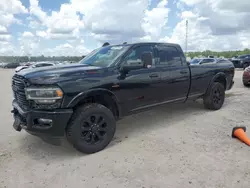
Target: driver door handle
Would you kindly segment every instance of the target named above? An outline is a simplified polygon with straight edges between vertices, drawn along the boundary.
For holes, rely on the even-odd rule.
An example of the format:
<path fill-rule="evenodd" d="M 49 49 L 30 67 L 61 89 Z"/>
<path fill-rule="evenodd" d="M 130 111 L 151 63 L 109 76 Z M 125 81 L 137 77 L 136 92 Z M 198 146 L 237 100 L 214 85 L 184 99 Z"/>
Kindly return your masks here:
<path fill-rule="evenodd" d="M 155 78 L 159 77 L 159 75 L 155 73 L 151 74 L 148 76 L 151 78 Z"/>

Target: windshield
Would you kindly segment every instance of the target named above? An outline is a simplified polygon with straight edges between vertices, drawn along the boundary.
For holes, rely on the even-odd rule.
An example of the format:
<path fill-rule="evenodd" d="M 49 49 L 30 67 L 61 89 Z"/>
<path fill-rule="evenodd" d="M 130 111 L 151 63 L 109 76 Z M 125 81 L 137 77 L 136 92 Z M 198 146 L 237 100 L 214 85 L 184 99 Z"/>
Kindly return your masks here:
<path fill-rule="evenodd" d="M 190 62 L 190 64 L 198 64 L 200 61 L 200 59 L 192 59 Z"/>
<path fill-rule="evenodd" d="M 115 60 L 129 48 L 129 46 L 122 45 L 119 45 L 115 46 L 106 46 L 95 50 L 89 54 L 78 63 L 83 64 L 84 64 L 101 67 L 107 67 L 111 65 Z"/>

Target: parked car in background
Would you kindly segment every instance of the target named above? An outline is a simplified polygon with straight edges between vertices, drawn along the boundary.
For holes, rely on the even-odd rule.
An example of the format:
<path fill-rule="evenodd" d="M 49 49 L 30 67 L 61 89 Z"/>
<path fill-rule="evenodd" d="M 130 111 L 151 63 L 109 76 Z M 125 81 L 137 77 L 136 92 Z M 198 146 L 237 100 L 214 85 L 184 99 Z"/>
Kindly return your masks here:
<path fill-rule="evenodd" d="M 75 148 L 84 153 L 95 153 L 105 148 L 113 138 L 116 128 L 116 121 L 125 116 L 149 109 L 155 106 L 176 102 L 183 103 L 189 100 L 203 99 L 205 108 L 213 110 L 218 110 L 223 106 L 225 98 L 225 91 L 231 89 L 234 83 L 233 79 L 235 69 L 232 62 L 221 60 L 216 63 L 208 64 L 204 63 L 199 66 L 190 66 L 185 57 L 180 45 L 167 43 L 137 43 L 131 44 L 108 45 L 100 48 L 89 54 L 83 59 L 79 63 L 39 69 L 33 69 L 21 71 L 15 74 L 12 79 L 12 87 L 14 95 L 13 106 L 14 122 L 13 127 L 18 131 L 25 130 L 29 133 L 36 135 L 54 137 L 62 137 L 66 136 L 68 140 Z"/>
<path fill-rule="evenodd" d="M 215 56 L 209 55 L 208 58 L 215 58 Z"/>
<path fill-rule="evenodd" d="M 250 86 L 250 66 L 249 66 L 246 68 L 245 69 L 242 76 L 242 81 L 245 87 L 246 86 Z"/>
<path fill-rule="evenodd" d="M 0 68 L 4 68 L 4 66 L 8 63 L 2 62 L 0 64 Z"/>
<path fill-rule="evenodd" d="M 207 64 L 222 63 L 230 63 L 232 62 L 227 59 L 223 58 L 195 58 L 197 59 L 193 59 L 190 61 L 190 65 L 198 65 Z"/>
<path fill-rule="evenodd" d="M 15 68 L 15 72 L 18 72 L 24 69 L 29 68 L 29 66 L 23 65 L 21 66 L 19 66 Z"/>
<path fill-rule="evenodd" d="M 242 68 L 244 69 L 250 65 L 250 54 L 245 54 L 247 55 L 243 55 L 236 57 L 238 58 L 231 59 L 231 60 L 233 63 L 236 69 L 237 68 Z"/>
<path fill-rule="evenodd" d="M 191 60 L 190 63 L 192 65 L 198 65 L 208 63 L 215 63 L 216 61 L 216 59 L 214 58 L 195 58 Z"/>
<path fill-rule="evenodd" d="M 30 68 L 35 68 L 49 66 L 54 66 L 58 63 L 46 62 L 38 62 L 40 63 L 35 63 L 30 65 L 26 65 L 20 66 L 15 69 L 15 72 L 18 72 L 25 69 Z"/>
<path fill-rule="evenodd" d="M 12 68 L 13 69 L 19 66 L 21 64 L 14 62 L 16 63 L 5 63 L 7 64 L 3 65 L 3 68 L 7 69 L 11 69 Z"/>

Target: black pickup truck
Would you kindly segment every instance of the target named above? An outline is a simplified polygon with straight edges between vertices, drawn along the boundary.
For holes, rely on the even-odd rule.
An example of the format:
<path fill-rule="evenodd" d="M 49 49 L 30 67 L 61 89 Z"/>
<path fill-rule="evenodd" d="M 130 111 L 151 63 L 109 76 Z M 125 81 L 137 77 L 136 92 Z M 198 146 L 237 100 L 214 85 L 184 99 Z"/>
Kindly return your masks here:
<path fill-rule="evenodd" d="M 116 126 L 116 121 L 122 117 L 160 105 L 168 103 L 178 102 L 182 103 L 188 100 L 194 100 L 199 98 L 203 98 L 205 107 L 212 110 L 217 110 L 221 108 L 224 102 L 225 96 L 225 91 L 232 88 L 235 69 L 231 61 L 224 60 L 196 65 L 189 65 L 180 46 L 176 44 L 164 43 L 136 43 L 134 44 L 108 45 L 95 50 L 88 55 L 77 64 L 63 65 L 33 69 L 34 70 L 23 70 L 13 76 L 12 81 L 12 87 L 14 95 L 13 106 L 12 112 L 15 120 L 13 126 L 18 132 L 24 129 L 31 134 L 39 136 L 60 137 L 66 136 L 75 148 L 84 153 L 92 153 L 97 152 L 105 148 L 110 142 L 115 134 Z"/>
<path fill-rule="evenodd" d="M 238 57 L 231 60 L 233 63 L 236 69 L 237 68 L 241 68 L 245 69 L 246 67 L 250 66 L 250 54 L 245 54 L 247 55 L 236 56 Z"/>

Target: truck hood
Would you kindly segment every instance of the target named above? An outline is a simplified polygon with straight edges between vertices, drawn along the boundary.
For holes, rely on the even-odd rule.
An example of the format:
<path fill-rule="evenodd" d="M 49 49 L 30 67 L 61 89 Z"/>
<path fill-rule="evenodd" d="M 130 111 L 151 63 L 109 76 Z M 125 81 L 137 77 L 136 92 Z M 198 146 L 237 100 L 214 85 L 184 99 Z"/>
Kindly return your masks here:
<path fill-rule="evenodd" d="M 71 64 L 69 65 L 60 65 L 52 66 L 37 68 L 28 68 L 21 71 L 17 73 L 17 74 L 26 78 L 30 83 L 35 84 L 51 84 L 73 79 L 75 79 L 86 77 L 86 72 L 89 71 L 94 70 L 98 72 L 101 68 L 101 67 L 90 66 L 85 64 Z"/>

